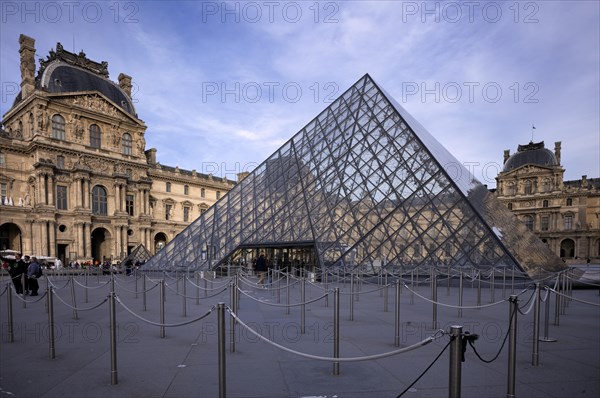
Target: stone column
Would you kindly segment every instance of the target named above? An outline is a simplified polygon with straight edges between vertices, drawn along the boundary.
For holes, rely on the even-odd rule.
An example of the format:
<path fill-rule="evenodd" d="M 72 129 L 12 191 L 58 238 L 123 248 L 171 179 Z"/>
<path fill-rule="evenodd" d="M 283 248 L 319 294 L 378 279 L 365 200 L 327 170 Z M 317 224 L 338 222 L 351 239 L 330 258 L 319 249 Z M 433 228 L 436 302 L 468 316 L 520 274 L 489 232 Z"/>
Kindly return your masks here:
<path fill-rule="evenodd" d="M 54 198 L 54 176 L 52 175 L 48 175 L 47 179 L 48 185 L 48 201 L 50 206 L 54 206 L 55 205 Z"/>
<path fill-rule="evenodd" d="M 81 181 L 78 177 L 75 181 L 75 207 L 81 207 Z"/>
<path fill-rule="evenodd" d="M 34 243 L 34 231 L 33 227 L 34 221 L 29 219 L 25 221 L 28 223 L 27 229 L 28 227 L 28 237 L 25 241 L 25 242 L 28 246 L 24 249 L 24 254 L 33 254 L 34 252 L 33 241 Z"/>
<path fill-rule="evenodd" d="M 92 248 L 91 239 L 92 241 L 91 232 L 91 223 L 84 223 L 84 233 L 85 249 L 84 253 L 85 257 L 91 257 L 92 253 Z"/>
<path fill-rule="evenodd" d="M 77 253 L 79 258 L 81 257 L 85 257 L 84 236 L 84 224 L 82 223 L 78 223 L 76 224 L 77 236 Z"/>
<path fill-rule="evenodd" d="M 121 235 L 122 239 L 121 246 L 122 246 L 122 250 L 125 256 L 127 255 L 128 249 L 128 236 L 127 232 L 128 228 L 127 226 L 122 226 L 122 231 Z"/>
<path fill-rule="evenodd" d="M 126 201 L 127 189 L 125 183 L 123 186 L 122 184 L 121 195 L 121 209 L 122 211 L 126 211 Z"/>
<path fill-rule="evenodd" d="M 38 188 L 37 193 L 38 195 L 36 203 L 43 204 L 45 204 L 45 192 L 44 185 L 45 187 L 45 182 L 43 174 L 38 174 L 37 178 L 38 182 L 38 184 L 37 182 Z"/>
<path fill-rule="evenodd" d="M 47 256 L 48 254 L 48 236 L 47 221 L 41 221 L 37 224 L 39 225 L 40 236 L 39 234 L 40 240 L 40 253 L 38 253 L 38 255 L 43 256 Z"/>
<path fill-rule="evenodd" d="M 57 256 L 56 255 L 56 225 L 54 221 L 48 221 L 49 237 L 50 244 L 49 251 L 49 255 L 53 257 Z"/>
<path fill-rule="evenodd" d="M 89 180 L 84 178 L 83 183 L 83 188 L 84 186 L 83 193 L 83 207 L 87 209 L 91 208 L 90 207 L 89 203 L 90 199 L 90 187 Z"/>
<path fill-rule="evenodd" d="M 120 251 L 121 239 L 120 234 L 121 236 L 121 227 L 119 226 L 115 226 L 114 229 L 114 237 L 115 235 L 114 244 L 114 248 L 116 256 L 119 257 L 120 255 Z"/>

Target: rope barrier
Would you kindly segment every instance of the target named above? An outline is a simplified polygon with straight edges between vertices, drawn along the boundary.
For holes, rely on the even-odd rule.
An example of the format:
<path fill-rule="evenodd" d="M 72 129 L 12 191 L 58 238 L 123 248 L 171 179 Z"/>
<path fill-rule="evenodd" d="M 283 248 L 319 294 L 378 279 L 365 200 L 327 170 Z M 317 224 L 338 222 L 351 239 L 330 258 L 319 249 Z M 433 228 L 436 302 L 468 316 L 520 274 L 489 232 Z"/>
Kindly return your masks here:
<path fill-rule="evenodd" d="M 432 336 L 428 337 L 421 341 L 412 345 L 399 349 L 384 353 L 376 354 L 368 356 L 345 358 L 326 357 L 308 354 L 290 349 L 273 341 L 268 339 L 257 332 L 247 325 L 227 306 L 227 310 L 234 320 L 251 333 L 260 339 L 282 350 L 306 358 L 324 361 L 335 362 L 354 362 L 380 359 L 408 352 L 424 346 L 434 341 L 445 333 L 441 330 Z M 437 334 L 441 334 L 438 338 Z"/>
<path fill-rule="evenodd" d="M 214 290 L 229 284 L 229 281 L 226 281 L 223 285 L 215 287 L 214 286 L 210 289 L 206 288 L 206 289 L 196 284 L 186 276 L 185 278 L 192 286 L 200 289 L 206 291 Z M 201 278 L 204 280 L 208 280 L 209 279 Z"/>
<path fill-rule="evenodd" d="M 57 290 L 60 290 L 66 288 L 69 284 L 71 279 L 67 279 L 67 280 L 64 286 L 59 288 L 52 282 L 50 278 L 47 278 L 48 282 L 51 286 Z"/>
<path fill-rule="evenodd" d="M 302 303 L 290 304 L 279 304 L 268 302 L 269 301 L 260 300 L 250 295 L 242 290 L 238 287 L 236 287 L 238 291 L 242 292 L 241 293 L 255 301 L 268 305 L 278 307 L 295 307 L 303 305 L 312 303 L 320 300 L 328 296 L 329 292 L 319 297 L 312 300 L 306 301 Z"/>
<path fill-rule="evenodd" d="M 530 310 L 531 311 L 535 304 L 535 300 L 532 300 L 535 295 L 535 288 L 531 296 L 523 306 L 517 308 L 520 314 L 525 315 L 529 314 Z M 526 311 L 522 311 L 521 308 L 525 307 L 528 304 L 526 303 L 530 303 L 529 306 L 529 307 Z"/>
<path fill-rule="evenodd" d="M 99 307 L 108 301 L 108 298 L 105 298 L 103 301 L 96 305 L 91 307 L 85 308 L 74 307 L 66 302 L 54 291 L 53 293 L 55 297 L 57 297 L 59 301 L 60 301 L 66 306 L 74 310 L 81 311 L 87 311 L 95 309 Z"/>
<path fill-rule="evenodd" d="M 127 311 L 132 315 L 141 320 L 147 323 L 155 326 L 164 327 L 174 327 L 183 326 L 199 321 L 203 319 L 212 313 L 216 306 L 211 307 L 206 314 L 202 315 L 199 317 L 185 322 L 174 324 L 163 324 L 151 321 L 146 319 L 142 317 L 137 314 L 123 303 L 118 296 L 115 296 L 115 300 Z"/>
<path fill-rule="evenodd" d="M 78 285 L 84 288 L 89 289 L 96 289 L 101 288 L 109 284 L 110 282 L 110 280 L 105 282 L 102 284 L 98 286 L 93 287 L 87 286 L 84 285 L 77 281 L 78 280 L 73 279 L 74 282 Z"/>
<path fill-rule="evenodd" d="M 44 298 L 47 294 L 47 292 L 44 292 L 38 299 L 30 301 L 25 299 L 19 295 L 15 295 L 15 297 L 23 302 L 28 303 L 34 303 L 38 302 Z"/>
<path fill-rule="evenodd" d="M 446 307 L 460 309 L 474 309 L 485 308 L 497 305 L 507 301 L 507 299 L 505 299 L 492 303 L 486 305 L 476 306 L 457 306 L 434 301 L 428 298 L 423 296 L 411 289 L 405 284 L 403 284 L 405 288 L 406 288 L 412 293 L 424 300 L 434 304 L 439 305 Z"/>
<path fill-rule="evenodd" d="M 576 297 L 566 295 L 558 291 L 551 288 L 548 288 L 548 289 L 556 294 L 566 298 L 568 298 L 575 301 L 590 305 L 600 307 L 600 304 L 598 303 L 594 303 L 579 299 L 575 298 Z"/>
<path fill-rule="evenodd" d="M 228 290 L 228 286 L 224 287 L 221 291 L 215 293 L 215 294 L 208 296 L 205 297 L 189 296 L 181 294 L 177 291 L 171 287 L 166 284 L 165 285 L 166 287 L 177 295 L 181 297 L 185 297 L 187 299 L 204 299 L 214 297 L 222 293 L 227 290 Z"/>

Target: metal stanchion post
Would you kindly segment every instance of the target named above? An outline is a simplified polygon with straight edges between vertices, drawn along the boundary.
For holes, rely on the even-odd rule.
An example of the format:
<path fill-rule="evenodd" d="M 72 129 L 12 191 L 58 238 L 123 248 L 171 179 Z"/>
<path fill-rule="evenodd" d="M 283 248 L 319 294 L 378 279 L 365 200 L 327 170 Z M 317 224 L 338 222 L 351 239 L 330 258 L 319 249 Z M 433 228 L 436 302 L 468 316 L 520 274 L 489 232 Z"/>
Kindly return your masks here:
<path fill-rule="evenodd" d="M 481 305 L 481 272 L 479 272 L 477 279 L 477 306 L 480 307 Z"/>
<path fill-rule="evenodd" d="M 340 353 L 339 346 L 339 317 L 340 313 L 339 308 L 339 288 L 335 286 L 334 291 L 334 331 L 333 329 L 334 337 L 334 355 L 333 353 L 334 358 L 339 358 Z M 333 375 L 340 375 L 340 362 L 333 362 Z"/>
<path fill-rule="evenodd" d="M 230 293 L 230 307 L 233 313 L 237 313 L 236 304 L 236 295 L 235 293 L 236 287 L 235 283 L 229 283 Z M 235 352 L 235 321 L 233 317 L 230 317 L 230 351 L 231 353 Z"/>
<path fill-rule="evenodd" d="M 350 285 L 350 296 L 349 294 L 350 300 L 350 315 L 349 320 L 352 321 L 354 320 L 354 274 L 351 274 Z"/>
<path fill-rule="evenodd" d="M 490 301 L 488 302 L 493 303 L 495 300 L 495 269 L 492 269 L 490 281 Z"/>
<path fill-rule="evenodd" d="M 85 303 L 88 303 L 88 278 L 89 270 L 86 269 L 85 273 L 84 274 L 85 284 L 84 295 Z"/>
<path fill-rule="evenodd" d="M 431 298 L 433 302 L 432 307 L 432 326 L 433 330 L 438 328 L 437 315 L 437 276 L 434 269 L 432 267 L 431 274 Z"/>
<path fill-rule="evenodd" d="M 71 289 L 71 298 L 73 309 L 73 319 L 77 320 L 78 318 L 78 314 L 76 308 L 76 303 L 75 288 L 75 284 L 73 276 L 70 277 Z"/>
<path fill-rule="evenodd" d="M 222 301 L 217 304 L 218 322 L 218 367 L 219 389 L 219 398 L 226 398 L 226 358 L 225 354 L 226 350 L 225 343 L 226 339 L 225 334 L 225 305 Z"/>
<path fill-rule="evenodd" d="M 414 304 L 414 296 L 415 296 L 414 292 L 415 288 L 414 283 L 414 273 L 415 272 L 411 271 L 411 297 L 410 299 L 411 305 Z"/>
<path fill-rule="evenodd" d="M 539 366 L 539 332 L 540 310 L 540 283 L 538 282 L 535 284 L 534 311 L 533 339 L 532 365 L 533 366 Z"/>
<path fill-rule="evenodd" d="M 502 277 L 503 281 L 502 286 L 502 298 L 505 298 L 506 296 L 506 268 L 504 267 L 502 271 Z"/>
<path fill-rule="evenodd" d="M 159 291 L 159 297 L 160 319 L 160 324 L 161 322 L 160 331 L 160 337 L 163 338 L 165 337 L 165 327 L 163 326 L 165 322 L 165 281 L 163 278 L 160 282 Z"/>
<path fill-rule="evenodd" d="M 507 398 L 515 398 L 516 353 L 517 329 L 517 320 L 518 300 L 517 295 L 511 295 L 509 299 L 510 303 L 509 310 L 509 338 L 508 361 L 508 373 Z"/>
<path fill-rule="evenodd" d="M 462 343 L 463 345 L 462 336 L 462 326 L 450 326 L 450 333 L 452 340 L 450 347 L 449 385 L 449 398 L 461 398 L 461 369 L 463 350 Z"/>
<path fill-rule="evenodd" d="M 137 269 L 134 268 L 133 272 L 135 287 L 135 297 L 137 300 L 138 296 L 138 276 Z"/>
<path fill-rule="evenodd" d="M 8 328 L 8 339 L 10 343 L 14 342 L 14 338 L 13 317 L 12 292 L 12 287 L 11 283 L 13 282 L 8 282 L 7 285 L 7 300 Z"/>
<path fill-rule="evenodd" d="M 143 307 L 143 311 L 146 311 L 147 307 L 146 305 L 147 301 L 146 282 L 146 276 L 147 275 L 143 274 L 142 279 L 142 289 Z"/>
<path fill-rule="evenodd" d="M 459 280 L 459 305 L 458 314 L 459 318 L 462 318 L 463 295 L 463 273 L 464 272 L 460 271 Z"/>
<path fill-rule="evenodd" d="M 49 358 L 54 360 L 55 356 L 55 352 L 54 323 L 53 298 L 53 288 L 54 287 L 50 286 L 47 292 L 48 314 L 49 350 Z"/>
<path fill-rule="evenodd" d="M 182 313 L 183 317 L 187 317 L 187 310 L 186 305 L 187 307 L 187 296 L 186 298 L 187 292 L 187 286 L 186 288 L 187 282 L 187 274 L 182 277 Z"/>
<path fill-rule="evenodd" d="M 384 312 L 388 312 L 388 285 L 387 283 L 384 287 Z"/>
<path fill-rule="evenodd" d="M 306 313 L 305 296 L 305 277 L 302 277 L 301 282 L 301 313 L 300 332 L 301 334 L 305 334 L 305 317 Z"/>
<path fill-rule="evenodd" d="M 196 305 L 199 305 L 200 303 L 200 294 L 199 279 L 199 274 L 197 271 L 195 274 L 196 293 Z"/>
<path fill-rule="evenodd" d="M 558 340 L 557 339 L 549 337 L 549 325 L 550 303 L 550 290 L 547 290 L 547 293 L 545 303 L 545 310 L 544 331 L 544 337 L 540 339 L 539 340 L 543 342 L 555 342 Z"/>
<path fill-rule="evenodd" d="M 399 348 L 400 344 L 400 325 L 401 327 L 400 318 L 400 282 L 401 281 L 397 280 L 395 286 L 395 299 L 396 297 L 395 304 L 395 332 L 394 345 Z"/>
<path fill-rule="evenodd" d="M 111 384 L 114 385 L 118 384 L 117 361 L 117 352 L 116 348 L 117 340 L 116 312 L 115 307 L 115 294 L 112 290 L 109 294 L 109 303 L 110 325 L 110 335 L 111 357 Z"/>
<path fill-rule="evenodd" d="M 515 270 L 513 266 L 511 274 L 511 294 L 514 294 L 514 286 Z"/>
<path fill-rule="evenodd" d="M 286 314 L 290 315 L 290 306 L 289 308 L 290 302 L 290 280 L 289 275 L 290 274 L 286 275 Z"/>

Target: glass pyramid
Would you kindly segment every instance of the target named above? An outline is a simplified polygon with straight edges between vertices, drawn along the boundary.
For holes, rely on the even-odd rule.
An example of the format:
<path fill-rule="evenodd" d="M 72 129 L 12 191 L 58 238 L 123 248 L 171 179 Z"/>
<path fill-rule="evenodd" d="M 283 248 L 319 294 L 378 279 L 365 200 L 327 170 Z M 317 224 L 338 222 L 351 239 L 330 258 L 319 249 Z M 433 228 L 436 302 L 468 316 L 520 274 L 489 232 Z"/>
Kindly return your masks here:
<path fill-rule="evenodd" d="M 485 270 L 502 267 L 526 272 L 533 278 L 565 268 L 561 260 L 520 222 L 397 102 L 380 88 L 369 75 L 365 75 L 145 264 L 145 270 L 211 270 L 226 264 L 246 264 L 249 255 L 256 258 L 259 250 L 277 254 L 277 261 L 285 265 L 299 255 L 309 267 L 375 270 L 382 266 L 392 272 L 404 272 L 419 266 L 464 267 Z"/>

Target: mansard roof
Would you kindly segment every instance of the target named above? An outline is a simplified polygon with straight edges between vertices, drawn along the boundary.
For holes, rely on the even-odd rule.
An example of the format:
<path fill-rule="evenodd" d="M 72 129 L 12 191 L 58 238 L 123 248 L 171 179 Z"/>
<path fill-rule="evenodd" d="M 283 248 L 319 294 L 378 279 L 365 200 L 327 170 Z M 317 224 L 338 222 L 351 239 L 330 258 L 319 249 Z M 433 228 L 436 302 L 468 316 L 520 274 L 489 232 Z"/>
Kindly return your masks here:
<path fill-rule="evenodd" d="M 530 142 L 529 144 L 523 145 L 519 145 L 517 152 L 510 156 L 505 163 L 503 170 L 505 172 L 511 171 L 526 165 L 533 165 L 547 167 L 552 167 L 559 166 L 557 159 L 553 152 L 545 148 L 543 140 L 542 142 L 536 143 Z"/>

